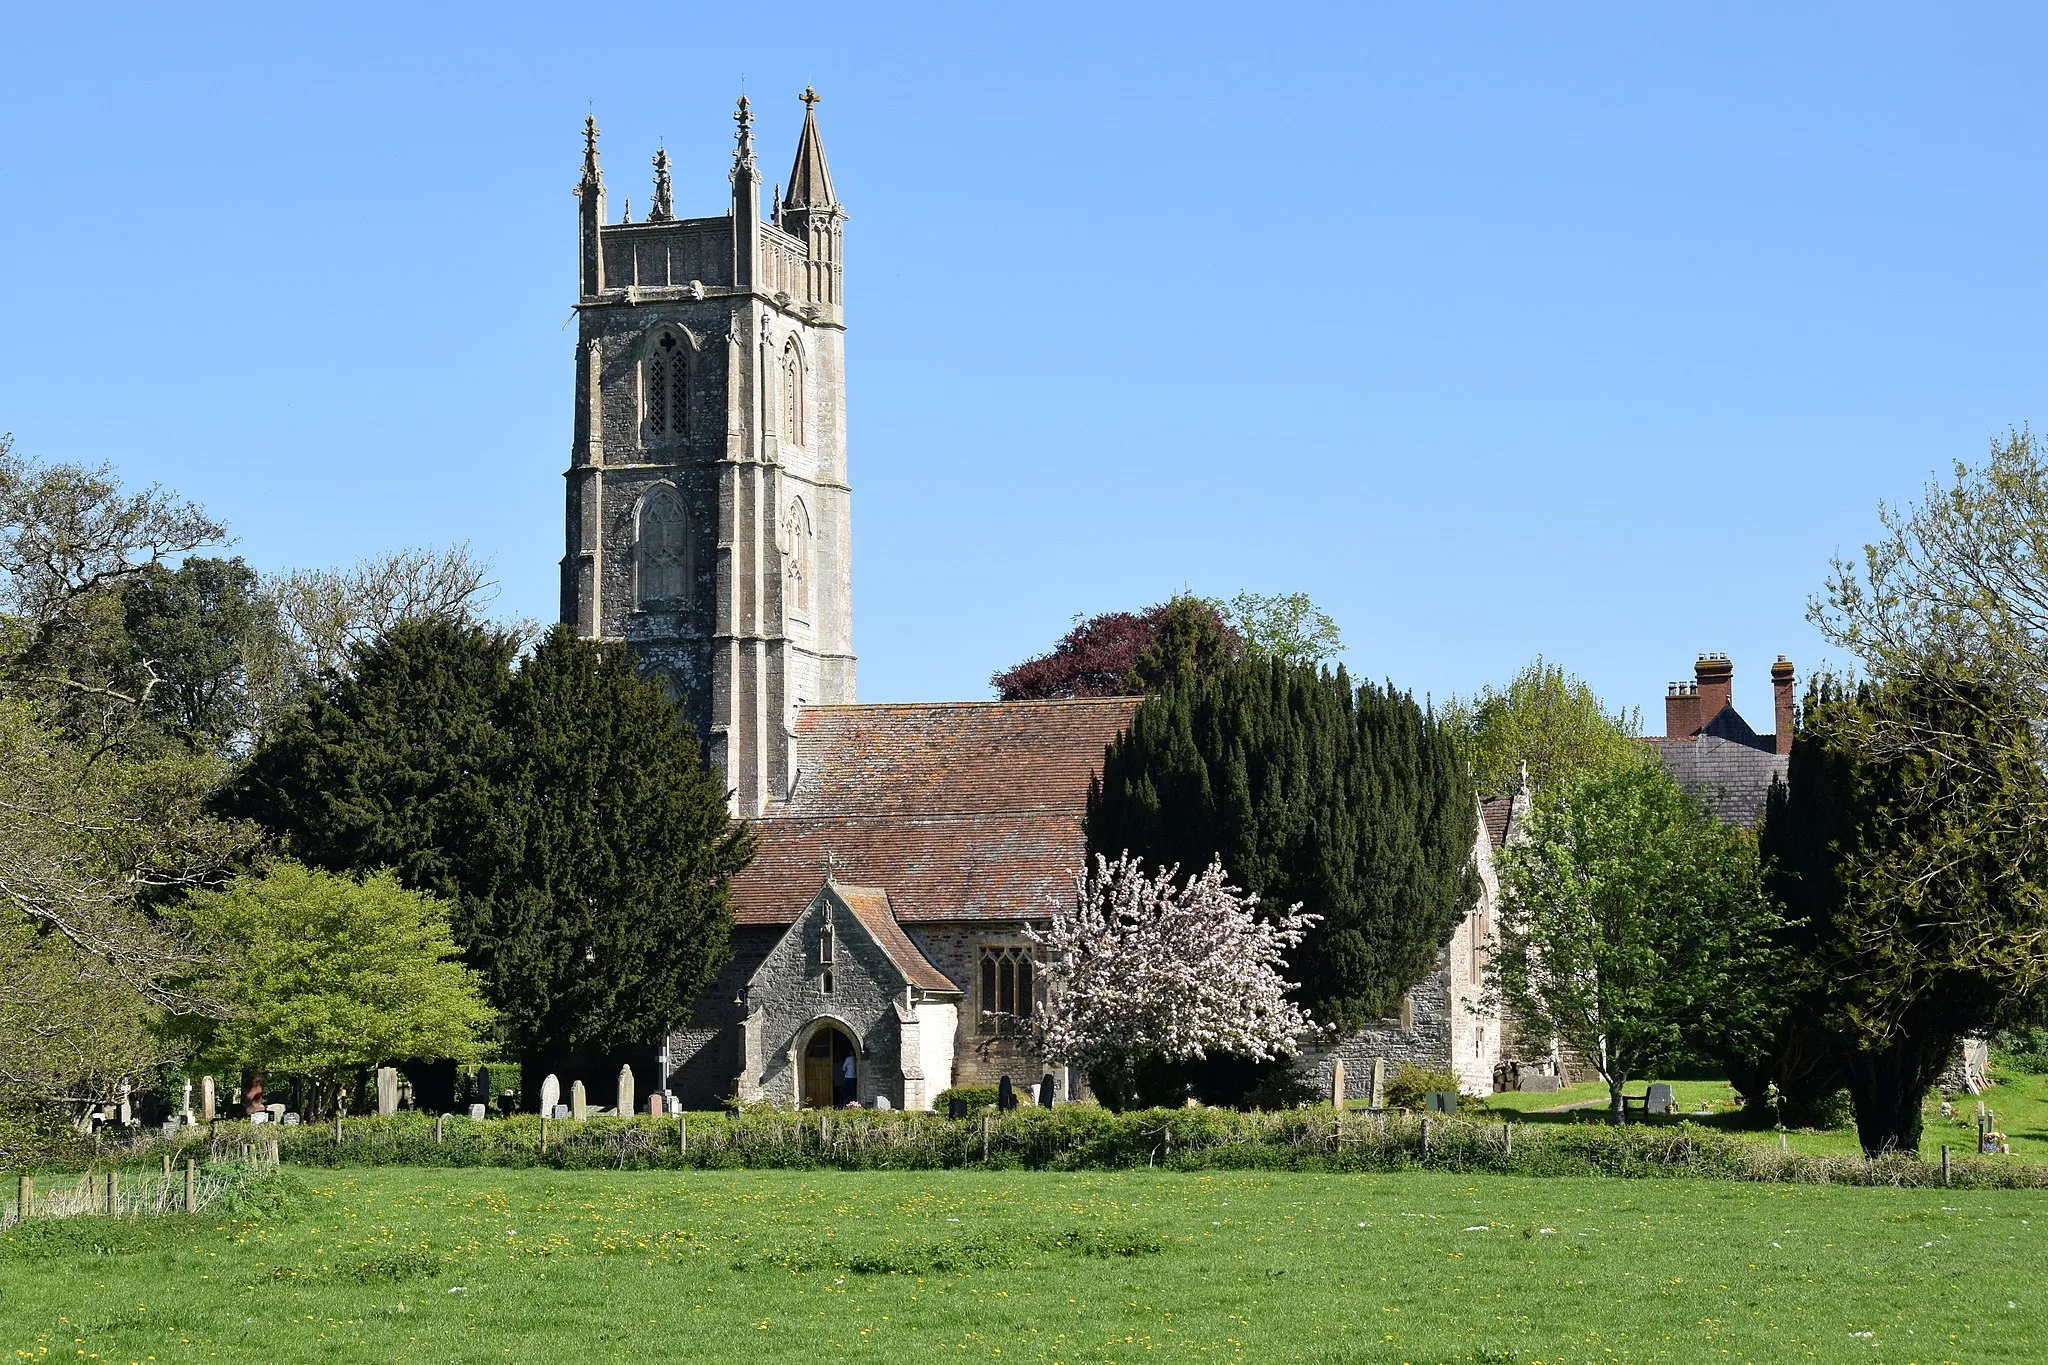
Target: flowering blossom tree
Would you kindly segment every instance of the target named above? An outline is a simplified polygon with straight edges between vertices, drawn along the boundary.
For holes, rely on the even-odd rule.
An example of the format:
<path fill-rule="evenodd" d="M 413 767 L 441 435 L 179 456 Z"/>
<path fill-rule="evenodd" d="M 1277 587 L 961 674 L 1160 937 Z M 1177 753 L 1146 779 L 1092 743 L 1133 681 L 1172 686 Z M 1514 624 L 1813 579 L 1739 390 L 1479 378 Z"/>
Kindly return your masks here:
<path fill-rule="evenodd" d="M 1150 877 L 1128 852 L 1113 863 L 1098 854 L 1092 870 L 1075 878 L 1075 896 L 1053 919 L 1047 942 L 1045 1005 L 1034 1020 L 1040 1047 L 1050 1061 L 1129 1077 L 1142 1057 L 1157 1056 L 1172 1061 L 1199 1060 L 1212 1051 L 1263 1060 L 1297 1052 L 1296 1037 L 1312 1025 L 1307 1011 L 1290 999 L 1283 950 L 1297 946 L 1320 916 L 1301 913 L 1298 905 L 1275 917 L 1256 914 L 1257 897 L 1231 885 L 1219 860 L 1179 885 L 1175 866 Z"/>

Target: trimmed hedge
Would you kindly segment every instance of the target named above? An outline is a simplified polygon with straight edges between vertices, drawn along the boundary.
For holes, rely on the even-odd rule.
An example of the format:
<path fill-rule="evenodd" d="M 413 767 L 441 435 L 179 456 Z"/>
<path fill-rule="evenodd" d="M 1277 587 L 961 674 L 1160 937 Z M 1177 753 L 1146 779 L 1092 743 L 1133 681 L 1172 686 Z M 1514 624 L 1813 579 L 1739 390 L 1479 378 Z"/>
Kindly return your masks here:
<path fill-rule="evenodd" d="M 1924 1186 L 1941 1184 L 1940 1166 L 1907 1155 L 1879 1159 L 1803 1155 L 1686 1124 L 1614 1128 L 1603 1125 L 1502 1124 L 1483 1120 L 1315 1110 L 1262 1113 L 1192 1109 L 1120 1113 L 1078 1105 L 981 1115 L 959 1123 L 935 1115 L 860 1111 L 750 1111 L 737 1116 L 692 1113 L 678 1119 L 599 1118 L 548 1121 L 546 1149 L 537 1115 L 477 1121 L 450 1116 L 436 1144 L 434 1118 L 416 1114 L 343 1120 L 338 1142 L 333 1124 L 287 1128 L 222 1123 L 215 1143 L 278 1140 L 287 1166 L 549 1167 L 563 1169 L 1119 1169 L 1149 1167 L 1176 1170 L 1262 1169 L 1341 1172 L 1383 1172 L 1416 1169 L 1493 1172 L 1528 1176 L 1600 1174 L 1626 1178 L 1685 1175 L 1757 1181 Z M 1951 1182 L 1958 1187 L 2048 1188 L 2048 1165 L 1975 1158 L 1954 1162 Z"/>

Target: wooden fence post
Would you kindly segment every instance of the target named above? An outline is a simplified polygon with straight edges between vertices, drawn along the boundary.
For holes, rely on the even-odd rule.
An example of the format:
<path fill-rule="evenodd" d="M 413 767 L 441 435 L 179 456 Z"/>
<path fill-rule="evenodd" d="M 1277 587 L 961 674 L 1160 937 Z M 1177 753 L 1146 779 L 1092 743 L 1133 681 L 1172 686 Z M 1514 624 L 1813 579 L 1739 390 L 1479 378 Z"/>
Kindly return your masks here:
<path fill-rule="evenodd" d="M 1421 1151 L 1424 1158 L 1428 1157 L 1430 1150 L 1431 1128 L 1431 1120 L 1425 1116 L 1421 1122 Z"/>
<path fill-rule="evenodd" d="M 434 1129 L 435 1135 L 434 1140 L 436 1145 L 442 1145 L 443 1141 L 445 1122 L 447 1115 L 443 1113 L 436 1116 Z"/>
<path fill-rule="evenodd" d="M 540 1131 L 540 1145 L 539 1150 L 543 1153 L 547 1150 L 548 1117 L 544 1114 L 541 1118 Z"/>
<path fill-rule="evenodd" d="M 18 1216 L 20 1221 L 25 1223 L 31 1217 L 33 1205 L 33 1178 L 25 1174 L 19 1178 L 18 1199 Z"/>
<path fill-rule="evenodd" d="M 268 1163 L 274 1172 L 280 1166 L 280 1143 L 276 1140 L 271 1140 L 268 1145 Z"/>
<path fill-rule="evenodd" d="M 162 1165 L 163 1177 L 168 1181 L 171 1175 L 171 1155 L 166 1151 L 162 1156 Z"/>
<path fill-rule="evenodd" d="M 1943 1186 L 1947 1188 L 1950 1184 L 1951 1163 L 1950 1158 L 1950 1148 L 1948 1144 L 1941 1145 L 1940 1166 Z"/>
<path fill-rule="evenodd" d="M 687 1156 L 687 1139 L 686 1118 L 679 1106 L 677 1113 L 679 1148 L 679 1156 Z"/>
<path fill-rule="evenodd" d="M 188 1157 L 185 1163 L 184 1178 L 184 1200 L 186 1213 L 193 1214 L 197 1213 L 196 1164 L 194 1159 Z"/>
<path fill-rule="evenodd" d="M 117 1175 L 115 1171 L 111 1169 L 106 1173 L 105 1186 L 105 1194 L 106 1212 L 109 1217 L 116 1216 L 118 1210 Z"/>
<path fill-rule="evenodd" d="M 1503 1116 L 1503 1141 L 1504 1157 L 1512 1157 L 1512 1132 L 1510 1119 Z"/>
<path fill-rule="evenodd" d="M 992 1119 L 984 1114 L 982 1121 L 982 1160 L 986 1164 L 990 1157 Z"/>

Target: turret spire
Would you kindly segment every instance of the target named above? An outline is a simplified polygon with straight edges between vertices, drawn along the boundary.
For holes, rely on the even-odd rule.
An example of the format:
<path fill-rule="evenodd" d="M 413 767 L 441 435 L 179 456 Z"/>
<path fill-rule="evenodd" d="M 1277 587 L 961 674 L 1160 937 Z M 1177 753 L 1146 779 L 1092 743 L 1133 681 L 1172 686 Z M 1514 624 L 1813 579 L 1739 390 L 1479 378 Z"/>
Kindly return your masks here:
<path fill-rule="evenodd" d="M 815 106 L 820 98 L 808 85 L 800 98 L 807 107 L 796 156 L 782 203 L 782 210 L 825 209 L 836 207 L 837 203 L 815 117 Z"/>
<path fill-rule="evenodd" d="M 593 115 L 587 115 L 584 128 L 585 146 L 582 179 L 584 185 L 597 185 L 602 183 L 598 154 L 598 142 L 599 130 Z"/>
<path fill-rule="evenodd" d="M 733 116 L 737 125 L 734 176 L 744 171 L 750 180 L 757 180 L 757 164 L 753 145 L 752 126 L 753 120 L 749 99 L 743 94 L 738 98 L 736 111 Z"/>
<path fill-rule="evenodd" d="M 664 148 L 659 148 L 653 160 L 655 172 L 653 202 L 647 218 L 648 222 L 660 222 L 671 221 L 673 217 L 670 163 Z"/>
<path fill-rule="evenodd" d="M 604 293 L 603 255 L 600 240 L 605 219 L 606 191 L 599 166 L 597 142 L 599 131 L 593 114 L 586 117 L 584 128 L 584 155 L 581 179 L 574 192 L 580 201 L 579 220 L 580 292 L 584 298 L 593 298 Z"/>

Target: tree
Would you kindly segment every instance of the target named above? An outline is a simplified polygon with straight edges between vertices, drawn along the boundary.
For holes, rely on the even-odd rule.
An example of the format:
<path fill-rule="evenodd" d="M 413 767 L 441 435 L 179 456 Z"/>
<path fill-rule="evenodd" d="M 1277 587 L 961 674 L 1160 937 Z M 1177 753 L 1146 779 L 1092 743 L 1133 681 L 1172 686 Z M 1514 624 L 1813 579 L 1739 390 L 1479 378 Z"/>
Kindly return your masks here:
<path fill-rule="evenodd" d="M 256 699 L 251 680 L 251 659 L 265 657 L 273 648 L 274 623 L 259 593 L 258 575 L 241 560 L 187 556 L 175 571 L 151 564 L 124 584 L 121 599 L 128 671 L 154 679 L 144 710 L 167 737 L 196 750 L 226 753 L 241 747 L 257 724 Z"/>
<path fill-rule="evenodd" d="M 1242 645 L 1212 602 L 1184 594 L 1136 613 L 1115 612 L 1077 621 L 1053 650 L 995 674 L 990 681 L 1002 701 L 1065 699 L 1142 694 L 1160 687 L 1171 675 L 1238 657 Z"/>
<path fill-rule="evenodd" d="M 1444 710 L 1445 722 L 1462 734 L 1480 792 L 1508 794 L 1520 788 L 1525 768 L 1533 806 L 1547 806 L 1576 778 L 1617 766 L 1651 759 L 1640 740 L 1640 716 L 1633 710 L 1608 711 L 1586 683 L 1539 656 L 1503 687 L 1486 686 L 1470 703 L 1454 699 Z"/>
<path fill-rule="evenodd" d="M 1242 638 L 1247 655 L 1298 665 L 1317 666 L 1331 663 L 1342 650 L 1341 636 L 1334 619 L 1314 604 L 1305 592 L 1269 595 L 1241 592 L 1226 602 L 1211 602 L 1226 624 Z"/>
<path fill-rule="evenodd" d="M 484 970 L 515 1039 L 526 1049 L 616 1046 L 654 1038 L 687 1021 L 692 1001 L 730 957 L 729 881 L 753 856 L 752 832 L 728 815 L 723 785 L 705 762 L 680 706 L 657 682 L 640 678 L 623 646 L 580 639 L 567 627 L 556 627 L 521 668 L 500 709 L 505 760 L 490 789 L 494 818 L 488 857 L 462 908 L 461 935 L 472 960 Z"/>
<path fill-rule="evenodd" d="M 407 618 L 352 656 L 352 667 L 305 689 L 300 707 L 280 716 L 220 798 L 223 810 L 269 829 L 293 857 L 331 872 L 361 874 L 391 867 L 405 886 L 453 899 L 474 888 L 483 874 L 471 868 L 483 849 L 496 800 L 492 787 L 509 754 L 499 712 L 512 682 L 511 664 L 518 642 L 508 633 L 444 616 Z"/>
<path fill-rule="evenodd" d="M 348 570 L 303 570 L 267 579 L 263 587 L 277 618 L 283 655 L 278 668 L 288 682 L 348 669 L 354 656 L 405 623 L 425 621 L 476 623 L 497 591 L 487 562 L 476 559 L 465 543 L 444 550 L 414 549 L 367 559 Z"/>
<path fill-rule="evenodd" d="M 222 963 L 204 980 L 204 988 L 228 1004 L 228 1016 L 204 1029 L 204 1052 L 226 1063 L 295 1074 L 312 1082 L 311 1111 L 331 1112 L 350 1081 L 366 1067 L 419 1057 L 481 1059 L 495 1019 L 474 973 L 458 961 L 446 901 L 405 888 L 387 871 L 354 880 L 282 860 L 221 890 L 193 894 L 175 909 L 175 917 L 194 935 L 219 947 Z"/>
<path fill-rule="evenodd" d="M 2042 773 L 2038 723 L 2019 700 L 1925 667 L 1917 679 L 1855 687 L 1824 679 L 1809 693 L 1803 723 L 1792 749 L 1787 783 L 1772 793 L 1763 832 L 1772 889 L 1789 910 L 1798 965 L 1795 1004 L 1801 1028 L 1819 1034 L 1855 1105 L 1859 1137 L 1867 1153 L 1918 1150 L 1922 1100 L 1966 1036 L 2032 1022 L 2048 988 L 2048 892 L 2048 830 L 2009 818 L 2029 801 Z M 1918 736 L 1910 749 L 1893 741 Z"/>
<path fill-rule="evenodd" d="M 1076 877 L 1074 900 L 1053 917 L 1047 941 L 1046 1002 L 1034 1021 L 1042 1051 L 1053 1062 L 1085 1068 L 1098 1092 L 1118 1100 L 1131 1094 L 1139 1062 L 1156 1057 L 1170 1062 L 1204 1058 L 1212 1053 L 1263 1060 L 1295 1054 L 1297 1037 L 1311 1026 L 1309 1015 L 1290 999 L 1284 951 L 1298 945 L 1317 918 L 1294 908 L 1276 915 L 1257 914 L 1257 898 L 1232 887 L 1219 861 L 1181 883 L 1177 868 L 1164 868 L 1153 878 L 1128 854 L 1112 862 L 1098 855 L 1089 871 Z"/>
<path fill-rule="evenodd" d="M 1085 827 L 1090 854 L 1114 858 L 1128 852 L 1153 864 L 1202 867 L 1217 858 L 1266 903 L 1303 904 L 1320 919 L 1293 962 L 1302 1001 L 1326 1024 L 1348 1029 L 1391 1012 L 1403 993 L 1423 979 L 1476 897 L 1476 801 L 1453 737 L 1407 695 L 1368 684 L 1354 690 L 1346 674 L 1253 659 L 1182 678 L 1140 706 L 1127 733 L 1112 744 L 1088 799 Z"/>
<path fill-rule="evenodd" d="M 1500 946 L 1492 961 L 1489 992 L 1517 1014 L 1527 1029 L 1560 1039 L 1594 1062 L 1609 1086 L 1611 1114 L 1621 1121 L 1623 1089 L 1649 1059 L 1670 1053 L 1689 1027 L 1724 1010 L 1735 1010 L 1756 986 L 1752 968 L 1780 921 L 1760 891 L 1754 843 L 1741 831 L 1719 824 L 1659 766 L 1633 763 L 1577 777 L 1532 823 L 1529 840 L 1510 845 L 1503 858 Z"/>

